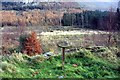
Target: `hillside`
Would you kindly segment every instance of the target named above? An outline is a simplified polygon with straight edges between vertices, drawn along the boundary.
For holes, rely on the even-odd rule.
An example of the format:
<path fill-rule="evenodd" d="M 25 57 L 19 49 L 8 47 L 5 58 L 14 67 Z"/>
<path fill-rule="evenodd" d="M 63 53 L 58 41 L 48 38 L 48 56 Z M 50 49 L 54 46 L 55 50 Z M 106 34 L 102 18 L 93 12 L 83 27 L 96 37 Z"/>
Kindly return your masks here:
<path fill-rule="evenodd" d="M 46 10 L 50 9 L 55 10 L 66 8 L 71 8 L 69 7 L 74 8 L 78 8 L 81 6 L 76 2 L 48 2 L 50 3 L 46 2 L 32 2 L 25 4 L 27 3 L 21 2 L 2 2 L 2 10 L 13 10 L 20 11 L 31 10 L 35 9 Z"/>
<path fill-rule="evenodd" d="M 39 25 L 50 25 L 54 26 L 55 25 L 59 25 L 60 23 L 60 18 L 62 18 L 64 13 L 67 12 L 74 13 L 81 12 L 81 10 L 79 9 L 75 9 L 80 6 L 79 5 L 79 4 L 75 2 L 51 2 L 49 3 L 45 2 L 41 2 L 39 3 L 33 2 L 26 4 L 22 2 L 2 2 L 2 10 L 4 11 L 0 11 L 0 13 L 2 16 L 2 24 L 3 22 L 2 26 L 6 26 L 4 25 L 11 26 L 19 26 L 24 25 L 28 26 Z"/>
<path fill-rule="evenodd" d="M 57 11 L 59 10 L 55 11 L 57 10 L 45 10 L 33 9 L 35 10 L 21 11 L 16 11 L 12 10 L 6 11 L 0 11 L 0 13 L 2 16 L 2 24 L 3 22 L 2 26 L 8 25 L 9 26 L 18 26 L 23 24 L 27 26 L 40 25 L 54 25 L 52 26 L 61 24 L 59 23 L 60 21 L 60 17 L 62 20 L 63 15 L 65 12 L 65 10 Z M 75 13 L 83 11 L 79 9 L 74 9 L 70 8 L 68 11 L 71 13 Z"/>
<path fill-rule="evenodd" d="M 34 2 L 26 3 L 32 0 L 26 0 L 25 4 L 24 2 L 12 2 L 14 0 L 7 0 L 11 2 L 3 2 L 3 7 L 0 13 L 0 24 L 2 24 L 0 28 L 0 60 L 1 58 L 0 65 L 0 79 L 9 78 L 37 78 L 35 79 L 42 78 L 59 78 L 63 78 L 67 79 L 73 78 L 78 79 L 76 78 L 82 79 L 80 78 L 87 79 L 105 79 L 105 80 L 109 78 L 119 80 L 120 78 L 120 8 L 112 8 L 108 11 L 98 10 L 93 9 L 107 7 L 107 3 L 105 7 L 104 4 L 92 4 L 86 3 L 87 6 L 83 8 L 82 6 L 75 2 L 41 2 L 43 3 Z"/>
<path fill-rule="evenodd" d="M 36 25 L 40 25 L 38 24 L 42 25 L 47 24 L 45 25 L 50 24 L 50 25 L 59 24 L 52 21 L 55 19 L 57 19 L 55 20 L 59 19 L 59 17 L 58 12 L 52 11 L 47 11 L 43 12 L 45 11 L 35 10 L 31 10 L 33 11 L 22 11 L 24 12 L 16 11 L 1 11 L 0 14 L 2 14 L 2 22 L 4 27 L 4 25 L 13 26 L 26 25 L 26 26 L 30 25 L 28 26 Z M 48 21 L 46 24 L 45 21 Z"/>
<path fill-rule="evenodd" d="M 111 62 L 108 61 L 104 59 L 97 56 L 96 53 L 90 52 L 90 50 L 82 49 L 78 52 L 76 52 L 69 54 L 66 55 L 64 70 L 60 70 L 62 69 L 61 60 L 61 56 L 59 55 L 55 55 L 47 58 L 43 55 L 39 55 L 30 57 L 26 55 L 19 53 L 13 53 L 13 54 L 9 56 L 5 56 L 2 58 L 2 62 L 0 65 L 0 77 L 3 78 L 85 78 L 89 79 L 94 78 L 120 78 L 119 70 L 117 62 L 113 62 L 114 60 Z M 110 60 L 112 58 L 111 56 Z M 103 56 L 106 57 L 108 56 Z M 106 48 L 105 50 L 107 50 Z"/>

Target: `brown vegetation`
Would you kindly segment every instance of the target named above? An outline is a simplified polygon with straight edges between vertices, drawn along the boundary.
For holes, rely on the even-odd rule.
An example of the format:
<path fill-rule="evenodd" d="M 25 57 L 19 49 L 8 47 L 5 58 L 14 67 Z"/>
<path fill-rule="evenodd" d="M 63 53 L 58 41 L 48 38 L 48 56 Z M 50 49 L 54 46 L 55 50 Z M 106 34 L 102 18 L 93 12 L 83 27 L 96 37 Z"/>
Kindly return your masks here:
<path fill-rule="evenodd" d="M 32 56 L 37 54 L 41 54 L 42 52 L 41 46 L 37 38 L 37 36 L 35 32 L 32 32 L 28 38 L 26 38 L 26 40 L 24 44 L 24 47 L 23 52 L 25 52 L 29 55 Z"/>
<path fill-rule="evenodd" d="M 23 11 L 11 11 L 13 10 L 9 11 L 0 11 L 0 14 L 2 18 L 1 17 L 2 21 L 2 26 L 6 26 L 4 25 L 11 26 L 18 26 L 22 25 L 20 24 L 21 22 L 28 26 L 39 25 L 50 25 L 52 26 L 61 24 L 58 22 L 60 22 L 60 18 L 62 18 L 65 11 L 64 10 L 60 11 L 52 10 L 43 10 L 33 9 L 35 10 Z M 71 9 L 71 7 L 68 11 L 71 13 L 81 12 L 81 10 L 79 9 Z"/>

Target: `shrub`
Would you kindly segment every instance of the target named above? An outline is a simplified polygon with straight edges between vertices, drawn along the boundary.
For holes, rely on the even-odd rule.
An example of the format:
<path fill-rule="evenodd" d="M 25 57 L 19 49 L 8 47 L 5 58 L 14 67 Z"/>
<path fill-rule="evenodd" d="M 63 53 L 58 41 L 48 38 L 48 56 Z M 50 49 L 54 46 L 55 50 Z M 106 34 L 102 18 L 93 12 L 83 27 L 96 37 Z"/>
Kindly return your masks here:
<path fill-rule="evenodd" d="M 31 33 L 31 34 L 27 36 L 28 35 L 21 36 L 20 39 L 20 48 L 22 51 L 22 52 L 27 54 L 31 56 L 38 54 L 41 54 L 42 52 L 41 45 L 38 40 L 37 37 L 36 33 L 34 32 Z"/>
<path fill-rule="evenodd" d="M 26 38 L 28 38 L 30 36 L 26 34 L 23 35 L 22 34 L 19 38 L 19 43 L 20 41 L 19 47 L 18 47 L 21 52 L 22 52 L 25 47 L 24 44 L 26 42 Z"/>

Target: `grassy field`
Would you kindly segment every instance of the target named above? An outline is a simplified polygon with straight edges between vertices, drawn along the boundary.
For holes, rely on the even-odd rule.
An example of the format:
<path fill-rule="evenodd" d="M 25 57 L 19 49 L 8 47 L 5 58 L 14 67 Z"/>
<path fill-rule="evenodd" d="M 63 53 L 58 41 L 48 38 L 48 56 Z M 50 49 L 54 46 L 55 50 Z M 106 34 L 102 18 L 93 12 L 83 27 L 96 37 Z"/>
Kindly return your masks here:
<path fill-rule="evenodd" d="M 42 53 L 42 55 L 31 56 L 31 57 L 24 54 L 15 52 L 16 53 L 12 53 L 12 55 L 4 56 L 0 55 L 1 62 L 0 67 L 0 77 L 3 78 L 120 78 L 119 75 L 120 77 L 120 59 L 116 54 L 120 52 L 120 47 L 117 47 L 113 44 L 113 46 L 108 48 L 109 47 L 105 47 L 109 44 L 107 43 L 108 37 L 108 32 L 100 31 L 80 30 L 76 31 L 54 31 L 37 33 L 38 35 L 38 37 L 42 45 L 44 52 L 48 52 L 51 51 L 55 54 L 54 55 L 48 58 L 44 57 Z M 66 41 L 71 44 L 73 49 L 76 49 L 77 47 L 77 50 L 70 51 L 66 56 L 65 63 L 65 67 L 63 71 L 62 68 L 61 62 L 62 64 L 61 57 L 61 50 L 57 47 L 57 43 L 60 41 Z M 68 51 L 70 50 L 72 49 L 68 49 Z M 110 43 L 111 44 L 112 46 L 112 43 Z"/>
<path fill-rule="evenodd" d="M 109 32 L 102 31 L 88 30 L 82 30 L 84 29 L 80 30 L 66 31 L 59 31 L 47 32 L 43 32 L 39 34 L 39 39 L 41 43 L 43 48 L 45 51 L 46 53 L 46 51 L 50 51 L 51 49 L 54 50 L 55 54 L 56 53 L 60 52 L 57 50 L 59 50 L 57 46 L 57 43 L 61 41 L 65 41 L 69 43 L 71 45 L 73 46 L 71 47 L 77 48 L 81 47 L 96 46 L 106 46 L 110 45 L 111 46 L 115 46 L 119 45 L 119 43 L 115 44 L 114 42 L 114 38 L 118 38 L 117 34 L 112 34 L 111 37 L 111 42 L 108 43 L 109 33 Z"/>
<path fill-rule="evenodd" d="M 48 30 L 48 31 L 37 27 L 33 28 L 35 27 L 31 27 L 27 29 L 25 27 L 25 32 L 23 29 L 23 32 L 28 34 L 29 33 L 31 32 L 29 31 L 35 31 L 37 34 L 44 50 L 45 52 L 51 50 L 51 46 L 53 47 L 52 49 L 54 49 L 55 53 L 59 52 L 56 44 L 60 41 L 65 41 L 69 42 L 72 46 L 77 47 L 84 46 L 82 47 L 91 46 L 108 46 L 109 44 L 112 45 L 116 46 L 116 44 L 114 44 L 113 45 L 114 39 L 113 35 L 114 36 L 117 38 L 120 36 L 116 34 L 112 34 L 111 41 L 111 43 L 108 43 L 109 32 L 104 31 L 90 30 L 86 29 L 72 30 L 67 29 L 69 30 L 64 29 L 66 30 L 56 30 L 48 29 Z M 15 47 L 19 45 L 16 44 L 20 42 L 17 41 L 19 41 L 19 37 L 18 33 L 20 32 L 21 35 L 21 32 L 15 27 L 10 28 L 6 27 L 7 28 L 2 28 L 2 34 L 1 32 L 0 35 L 2 38 L 1 34 L 5 37 L 8 37 L 5 42 L 5 39 L 1 41 L 4 45 L 6 45 L 11 48 L 11 46 Z M 46 29 L 47 29 L 45 26 L 41 27 Z M 120 42 L 120 41 L 117 44 L 118 46 Z M 120 38 L 118 39 L 120 40 Z"/>
<path fill-rule="evenodd" d="M 106 57 L 103 56 L 101 57 L 96 54 L 96 52 L 91 52 L 93 51 L 89 50 L 82 48 L 84 49 L 81 49 L 77 52 L 72 53 L 70 54 L 66 54 L 66 56 L 64 70 L 62 70 L 61 59 L 61 55 L 55 55 L 48 58 L 46 58 L 42 55 L 39 55 L 31 57 L 20 53 L 13 53 L 12 55 L 8 56 L 1 56 L 2 58 L 2 62 L 0 65 L 0 77 L 3 78 L 120 78 L 119 65 L 120 62 L 118 58 L 114 56 L 117 59 L 115 60 L 109 59 L 112 61 L 107 60 Z M 109 50 L 105 48 L 104 54 L 107 51 Z M 98 50 L 102 50 L 104 49 L 100 49 Z"/>

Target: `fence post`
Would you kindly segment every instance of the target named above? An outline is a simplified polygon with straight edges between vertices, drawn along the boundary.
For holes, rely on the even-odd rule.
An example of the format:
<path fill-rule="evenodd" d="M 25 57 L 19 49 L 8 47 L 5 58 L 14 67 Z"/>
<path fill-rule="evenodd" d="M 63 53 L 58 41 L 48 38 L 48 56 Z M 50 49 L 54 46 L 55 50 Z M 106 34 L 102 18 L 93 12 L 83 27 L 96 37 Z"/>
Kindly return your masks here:
<path fill-rule="evenodd" d="M 70 48 L 70 45 L 65 41 L 61 42 L 60 42 L 56 45 L 62 49 L 62 70 L 64 70 L 65 58 L 65 50 L 66 48 Z"/>

